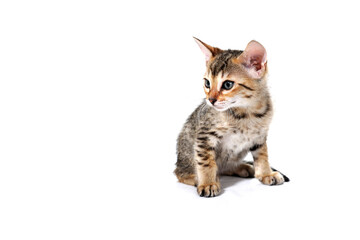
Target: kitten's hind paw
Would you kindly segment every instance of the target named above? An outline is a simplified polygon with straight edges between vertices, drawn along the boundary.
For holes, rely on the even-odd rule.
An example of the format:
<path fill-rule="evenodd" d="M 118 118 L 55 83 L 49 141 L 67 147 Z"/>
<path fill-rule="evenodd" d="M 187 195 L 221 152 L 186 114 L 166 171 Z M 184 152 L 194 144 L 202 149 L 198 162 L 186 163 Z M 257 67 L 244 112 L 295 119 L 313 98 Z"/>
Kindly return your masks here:
<path fill-rule="evenodd" d="M 284 179 L 283 175 L 278 172 L 272 172 L 270 175 L 259 177 L 258 178 L 263 184 L 268 185 L 279 185 L 283 184 L 285 180 Z"/>
<path fill-rule="evenodd" d="M 197 187 L 197 191 L 200 197 L 214 197 L 220 194 L 220 184 L 215 182 L 216 183 L 204 184 L 200 185 Z"/>

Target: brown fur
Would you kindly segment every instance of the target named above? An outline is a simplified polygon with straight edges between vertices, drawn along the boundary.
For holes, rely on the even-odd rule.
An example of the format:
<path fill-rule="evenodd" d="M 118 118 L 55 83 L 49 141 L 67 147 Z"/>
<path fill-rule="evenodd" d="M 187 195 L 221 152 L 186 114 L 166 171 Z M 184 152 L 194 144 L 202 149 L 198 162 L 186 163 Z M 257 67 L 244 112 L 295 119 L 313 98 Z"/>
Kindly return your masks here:
<path fill-rule="evenodd" d="M 196 175 L 194 174 L 190 174 L 185 176 L 179 175 L 177 175 L 179 182 L 189 185 L 196 186 L 197 181 L 196 179 Z"/>
<path fill-rule="evenodd" d="M 237 175 L 243 177 L 256 177 L 263 183 L 269 185 L 282 184 L 284 180 L 283 176 L 269 167 L 266 139 L 273 112 L 271 100 L 266 85 L 267 77 L 266 50 L 258 43 L 252 40 L 244 51 L 232 50 L 222 50 L 210 46 L 196 39 L 200 47 L 206 56 L 207 64 L 207 70 L 204 76 L 210 83 L 210 87 L 203 85 L 207 100 L 212 99 L 217 101 L 207 101 L 203 103 L 194 111 L 185 124 L 183 129 L 179 136 L 177 152 L 178 156 L 177 166 L 175 173 L 179 181 L 191 185 L 196 185 L 199 196 L 213 197 L 220 193 L 219 175 Z M 254 166 L 243 162 L 243 159 L 249 150 L 252 154 L 254 159 Z M 231 81 L 231 88 L 224 88 L 225 81 Z"/>

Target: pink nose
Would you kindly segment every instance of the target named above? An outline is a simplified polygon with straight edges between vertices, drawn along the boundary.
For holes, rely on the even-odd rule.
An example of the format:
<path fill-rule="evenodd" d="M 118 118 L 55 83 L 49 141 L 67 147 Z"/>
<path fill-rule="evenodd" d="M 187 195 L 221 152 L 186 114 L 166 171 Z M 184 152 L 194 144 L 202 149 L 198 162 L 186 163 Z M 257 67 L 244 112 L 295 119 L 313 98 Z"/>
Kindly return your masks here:
<path fill-rule="evenodd" d="M 207 99 L 210 101 L 213 106 L 217 100 L 218 99 L 212 98 Z"/>

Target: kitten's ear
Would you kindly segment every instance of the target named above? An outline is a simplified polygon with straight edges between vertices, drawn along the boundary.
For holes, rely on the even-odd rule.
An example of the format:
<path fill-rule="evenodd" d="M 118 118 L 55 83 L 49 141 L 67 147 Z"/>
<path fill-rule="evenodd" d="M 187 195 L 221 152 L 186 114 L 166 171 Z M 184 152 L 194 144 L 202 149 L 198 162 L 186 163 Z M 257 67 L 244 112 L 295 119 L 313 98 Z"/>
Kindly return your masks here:
<path fill-rule="evenodd" d="M 218 48 L 214 47 L 211 46 L 194 37 L 193 37 L 196 42 L 200 48 L 203 53 L 204 53 L 206 61 L 207 62 L 213 57 L 217 54 L 221 52 L 222 50 Z"/>
<path fill-rule="evenodd" d="M 265 48 L 258 42 L 254 40 L 253 40 L 248 43 L 248 44 L 246 48 L 242 54 L 238 57 L 238 61 L 245 67 L 249 75 L 253 78 L 258 79 L 262 78 L 266 71 L 267 55 Z"/>

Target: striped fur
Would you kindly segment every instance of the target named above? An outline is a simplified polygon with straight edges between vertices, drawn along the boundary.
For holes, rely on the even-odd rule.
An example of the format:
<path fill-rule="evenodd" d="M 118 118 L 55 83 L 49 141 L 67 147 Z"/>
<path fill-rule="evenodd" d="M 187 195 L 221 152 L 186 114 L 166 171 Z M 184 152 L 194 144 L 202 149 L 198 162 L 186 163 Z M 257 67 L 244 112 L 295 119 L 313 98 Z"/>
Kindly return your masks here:
<path fill-rule="evenodd" d="M 212 197 L 218 195 L 220 191 L 219 175 L 237 175 L 243 177 L 256 177 L 263 183 L 269 185 L 281 184 L 288 178 L 269 167 L 266 140 L 267 134 L 273 113 L 273 107 L 266 83 L 267 79 L 266 50 L 260 44 L 254 41 L 250 42 L 244 51 L 234 50 L 222 50 L 210 46 L 197 39 L 196 40 L 206 57 L 207 69 L 204 76 L 205 81 L 210 81 L 210 86 L 203 84 L 206 98 L 187 120 L 178 138 L 177 145 L 177 160 L 175 173 L 181 183 L 197 186 L 199 196 Z M 254 160 L 253 165 L 243 161 L 248 152 L 252 153 Z M 232 84 L 229 90 L 224 84 L 229 80 Z"/>

